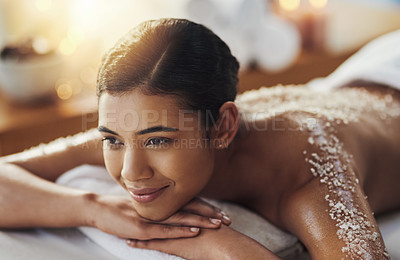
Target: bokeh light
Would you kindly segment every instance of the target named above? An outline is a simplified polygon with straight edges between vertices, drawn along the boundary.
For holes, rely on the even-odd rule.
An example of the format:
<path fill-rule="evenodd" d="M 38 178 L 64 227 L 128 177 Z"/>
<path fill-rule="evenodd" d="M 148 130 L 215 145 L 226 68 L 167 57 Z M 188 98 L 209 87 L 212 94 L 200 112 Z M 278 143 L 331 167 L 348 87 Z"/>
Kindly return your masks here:
<path fill-rule="evenodd" d="M 279 0 L 280 7 L 285 10 L 288 11 L 293 11 L 299 8 L 300 4 L 300 0 Z"/>
<path fill-rule="evenodd" d="M 65 100 L 66 100 L 72 97 L 73 91 L 73 89 L 71 85 L 67 83 L 62 83 L 64 84 L 59 85 L 57 89 L 57 95 L 60 99 Z"/>
<path fill-rule="evenodd" d="M 38 37 L 34 38 L 32 43 L 32 47 L 36 52 L 40 54 L 44 54 L 50 51 L 49 44 L 48 40 L 46 38 L 42 37 Z"/>
<path fill-rule="evenodd" d="M 310 0 L 310 2 L 309 0 L 310 4 L 313 8 L 320 9 L 324 8 L 327 4 L 328 0 Z"/>

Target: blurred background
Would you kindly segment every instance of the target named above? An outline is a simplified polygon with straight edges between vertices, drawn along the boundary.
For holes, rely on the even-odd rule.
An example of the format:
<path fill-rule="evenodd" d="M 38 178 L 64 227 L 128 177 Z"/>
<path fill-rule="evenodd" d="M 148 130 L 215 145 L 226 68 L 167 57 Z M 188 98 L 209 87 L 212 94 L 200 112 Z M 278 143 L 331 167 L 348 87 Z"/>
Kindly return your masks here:
<path fill-rule="evenodd" d="M 204 24 L 216 32 L 229 46 L 241 63 L 239 92 L 255 88 L 280 84 L 303 84 L 315 78 L 326 76 L 367 42 L 383 34 L 400 28 L 400 0 L 176 0 L 172 1 L 152 0 L 0 0 L 0 156 L 10 154 L 53 139 L 86 130 L 97 125 L 96 75 L 103 54 L 128 30 L 142 21 L 164 17 L 176 17 L 187 18 Z"/>

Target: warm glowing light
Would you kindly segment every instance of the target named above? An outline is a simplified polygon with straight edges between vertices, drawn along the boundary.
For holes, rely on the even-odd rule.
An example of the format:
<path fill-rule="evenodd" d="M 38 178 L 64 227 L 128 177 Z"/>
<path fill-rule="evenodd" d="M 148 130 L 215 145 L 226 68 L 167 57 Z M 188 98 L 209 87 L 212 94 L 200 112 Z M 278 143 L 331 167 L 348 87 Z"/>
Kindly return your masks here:
<path fill-rule="evenodd" d="M 82 85 L 80 79 L 76 78 L 59 78 L 56 82 L 55 84 L 55 88 L 57 93 L 60 93 L 59 96 L 61 99 L 60 95 L 63 96 L 63 94 L 68 93 L 69 93 L 71 89 L 72 93 L 72 95 L 77 95 L 81 93 L 82 91 Z"/>
<path fill-rule="evenodd" d="M 70 84 L 70 81 L 68 79 L 64 78 L 60 78 L 56 81 L 55 85 L 56 91 L 60 85 L 65 84 Z"/>
<path fill-rule="evenodd" d="M 72 43 L 76 44 L 76 45 L 83 41 L 85 35 L 84 34 L 83 30 L 80 29 L 76 27 L 70 27 L 67 34 L 68 36 L 68 40 Z"/>
<path fill-rule="evenodd" d="M 98 0 L 76 0 L 75 5 L 72 10 L 73 20 L 76 24 L 77 27 L 81 28 L 85 31 L 88 32 L 92 30 L 99 30 L 99 28 L 97 28 L 99 17 L 99 12 L 101 9 L 101 5 L 100 5 Z"/>
<path fill-rule="evenodd" d="M 76 48 L 76 45 L 67 38 L 66 38 L 61 41 L 58 49 L 61 54 L 65 55 L 69 55 L 73 54 Z"/>
<path fill-rule="evenodd" d="M 280 7 L 285 10 L 289 11 L 293 11 L 299 8 L 300 4 L 300 0 L 279 0 Z"/>
<path fill-rule="evenodd" d="M 52 0 L 36 0 L 35 3 L 36 8 L 40 11 L 45 12 L 43 11 L 47 11 L 51 8 L 52 4 Z"/>
<path fill-rule="evenodd" d="M 320 9 L 324 8 L 327 4 L 328 0 L 310 0 L 310 5 L 315 8 Z"/>
<path fill-rule="evenodd" d="M 32 48 L 38 53 L 40 54 L 44 54 L 48 52 L 49 52 L 49 43 L 47 39 L 43 37 L 35 37 L 33 40 L 32 44 Z"/>
<path fill-rule="evenodd" d="M 73 94 L 73 90 L 71 86 L 72 85 L 66 84 L 68 83 L 64 83 L 60 85 L 59 85 L 56 90 L 57 90 L 57 94 L 59 98 L 63 100 L 67 100 L 67 99 L 71 98 L 72 94 Z"/>

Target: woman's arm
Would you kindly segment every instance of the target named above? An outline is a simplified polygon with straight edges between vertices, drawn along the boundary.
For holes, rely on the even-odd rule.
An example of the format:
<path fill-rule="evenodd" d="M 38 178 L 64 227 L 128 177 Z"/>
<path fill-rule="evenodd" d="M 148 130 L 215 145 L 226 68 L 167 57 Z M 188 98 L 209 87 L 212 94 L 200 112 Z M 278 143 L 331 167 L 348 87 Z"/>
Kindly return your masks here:
<path fill-rule="evenodd" d="M 66 138 L 61 138 L 46 145 L 42 144 L 21 153 L 0 158 L 0 228 L 13 228 L 43 226 L 52 227 L 65 227 L 86 225 L 88 221 L 84 211 L 75 211 L 70 209 L 88 209 L 93 203 L 93 194 L 88 192 L 58 185 L 52 182 L 65 171 L 84 163 L 102 164 L 102 153 L 100 136 L 95 129 Z"/>
<path fill-rule="evenodd" d="M 232 260 L 251 259 L 266 259 L 264 260 L 281 259 L 256 241 L 249 237 L 236 231 L 229 227 L 222 225 L 221 228 L 214 230 L 206 229 L 202 229 L 200 234 L 198 236 L 191 238 L 169 239 L 159 239 L 143 241 L 141 240 L 127 240 L 127 244 L 132 247 L 146 249 L 156 250 L 188 259 Z"/>
<path fill-rule="evenodd" d="M 189 237 L 197 235 L 197 232 L 192 232 L 191 227 L 217 228 L 222 224 L 213 224 L 209 218 L 221 219 L 226 224 L 230 224 L 217 209 L 202 201 L 197 199 L 190 202 L 183 209 L 162 222 L 156 223 L 145 219 L 138 215 L 131 200 L 125 197 L 118 196 L 102 195 L 59 185 L 52 182 L 64 172 L 81 164 L 103 164 L 101 139 L 96 129 L 67 138 L 61 138 L 49 144 L 36 147 L 22 153 L 0 158 L 0 228 L 53 227 L 94 226 L 108 233 L 127 238 L 136 238 L 145 239 L 160 238 Z"/>
<path fill-rule="evenodd" d="M 307 248 L 313 259 L 387 259 L 384 243 L 362 187 L 366 165 L 366 147 L 364 141 L 369 139 L 359 138 L 361 130 L 372 127 L 364 122 L 351 122 L 341 124 L 336 121 L 331 121 L 323 117 L 317 117 L 310 113 L 293 113 L 289 112 L 284 115 L 283 125 L 288 131 L 275 132 L 280 149 L 279 157 L 285 162 L 289 162 L 279 176 L 286 181 L 282 191 L 279 195 L 279 204 L 277 208 L 276 215 L 282 227 L 297 236 Z"/>
<path fill-rule="evenodd" d="M 382 237 L 368 203 L 363 192 L 360 184 L 352 168 L 348 165 L 347 170 L 343 174 L 337 173 L 327 178 L 318 176 L 302 187 L 285 198 L 281 205 L 281 216 L 287 229 L 293 233 L 304 243 L 313 259 L 343 259 L 349 257 L 352 259 L 388 259 L 387 254 Z"/>
<path fill-rule="evenodd" d="M 25 169 L 19 166 L 11 164 L 0 164 L 0 228 L 46 227 L 68 227 L 86 225 L 88 224 L 87 216 L 86 212 L 76 209 L 90 209 L 93 202 L 91 193 L 81 190 L 65 187 L 40 178 L 32 174 Z"/>

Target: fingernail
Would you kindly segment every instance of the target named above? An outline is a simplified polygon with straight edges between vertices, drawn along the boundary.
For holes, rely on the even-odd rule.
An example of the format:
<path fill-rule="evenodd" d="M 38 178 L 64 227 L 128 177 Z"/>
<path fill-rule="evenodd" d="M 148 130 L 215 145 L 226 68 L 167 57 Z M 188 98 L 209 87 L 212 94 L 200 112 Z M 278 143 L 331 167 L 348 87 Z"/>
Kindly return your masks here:
<path fill-rule="evenodd" d="M 191 227 L 190 230 L 192 232 L 197 233 L 199 230 L 199 228 L 195 227 Z"/>
<path fill-rule="evenodd" d="M 227 215 L 224 211 L 221 210 L 218 212 L 224 216 L 228 216 Z"/>
<path fill-rule="evenodd" d="M 228 221 L 230 222 L 232 220 L 226 215 L 224 215 L 223 218 Z"/>
<path fill-rule="evenodd" d="M 217 225 L 221 223 L 221 220 L 220 219 L 210 218 L 209 217 L 210 222 L 216 225 Z"/>

